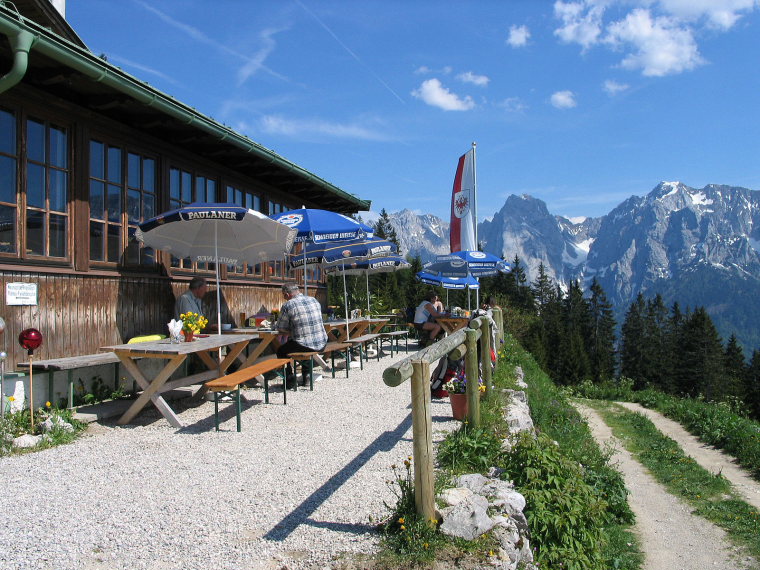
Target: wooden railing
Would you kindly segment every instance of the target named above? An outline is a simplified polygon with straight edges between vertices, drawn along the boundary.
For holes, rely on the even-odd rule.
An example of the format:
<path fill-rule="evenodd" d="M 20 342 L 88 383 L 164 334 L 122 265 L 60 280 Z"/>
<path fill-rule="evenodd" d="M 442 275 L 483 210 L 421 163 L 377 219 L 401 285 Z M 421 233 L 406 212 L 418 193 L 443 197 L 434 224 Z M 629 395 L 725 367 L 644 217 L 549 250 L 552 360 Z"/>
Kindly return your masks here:
<path fill-rule="evenodd" d="M 479 382 L 471 380 L 480 378 L 479 367 L 482 371 L 483 383 L 486 387 L 485 396 L 489 396 L 492 390 L 491 343 L 491 324 L 489 318 L 482 316 L 471 320 L 467 328 L 457 331 L 438 342 L 405 358 L 384 370 L 383 379 L 386 385 L 394 388 L 411 378 L 415 502 L 417 512 L 427 521 L 435 520 L 435 512 L 430 378 L 430 364 L 445 356 L 452 360 L 465 359 L 465 373 L 467 380 L 468 424 L 477 427 L 480 423 L 480 401 Z M 493 309 L 493 320 L 496 325 L 496 339 L 499 344 L 504 336 L 501 309 Z M 478 359 L 478 342 L 480 346 L 480 363 Z"/>

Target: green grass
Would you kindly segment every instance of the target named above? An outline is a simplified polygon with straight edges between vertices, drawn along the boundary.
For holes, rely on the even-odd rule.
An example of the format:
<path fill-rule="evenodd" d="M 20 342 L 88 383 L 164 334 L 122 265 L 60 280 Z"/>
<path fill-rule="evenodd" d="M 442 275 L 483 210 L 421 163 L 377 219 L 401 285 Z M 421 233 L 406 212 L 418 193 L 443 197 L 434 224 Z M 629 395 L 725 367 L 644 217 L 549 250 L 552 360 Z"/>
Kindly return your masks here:
<path fill-rule="evenodd" d="M 686 456 L 676 442 L 660 433 L 649 419 L 642 415 L 628 411 L 617 405 L 590 400 L 591 405 L 600 413 L 615 435 L 636 458 L 651 471 L 653 475 L 672 494 L 683 499 L 694 508 L 694 512 L 724 529 L 735 542 L 746 547 L 754 557 L 760 557 L 760 512 L 742 500 L 734 491 L 730 483 L 721 474 L 713 475 L 690 457 Z"/>

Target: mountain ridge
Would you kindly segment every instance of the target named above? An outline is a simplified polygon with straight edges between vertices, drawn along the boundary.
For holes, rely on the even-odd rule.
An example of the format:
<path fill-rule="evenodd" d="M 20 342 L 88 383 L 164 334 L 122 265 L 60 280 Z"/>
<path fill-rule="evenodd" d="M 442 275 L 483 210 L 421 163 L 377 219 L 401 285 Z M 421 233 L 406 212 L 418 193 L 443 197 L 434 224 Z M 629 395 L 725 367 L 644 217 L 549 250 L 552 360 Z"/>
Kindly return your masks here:
<path fill-rule="evenodd" d="M 530 282 L 536 278 L 541 262 L 550 277 L 565 289 L 572 280 L 581 280 L 587 288 L 593 278 L 597 279 L 614 305 L 619 322 L 627 308 L 640 292 L 648 297 L 660 293 L 667 304 L 678 301 L 682 308 L 705 306 L 724 338 L 734 330 L 745 346 L 760 347 L 759 327 L 747 316 L 752 315 L 755 323 L 760 321 L 760 310 L 754 309 L 752 301 L 729 296 L 741 292 L 742 297 L 760 293 L 760 191 L 735 186 L 710 184 L 698 190 L 683 183 L 662 181 L 644 196 L 631 196 L 603 216 L 576 222 L 549 212 L 544 202 L 528 195 L 510 195 L 503 206 L 491 219 L 478 224 L 478 236 L 483 249 L 511 260 L 518 255 Z M 389 216 L 400 241 L 400 249 L 406 254 L 419 255 L 425 262 L 440 253 L 448 253 L 448 222 L 430 214 L 418 215 L 406 210 Z"/>

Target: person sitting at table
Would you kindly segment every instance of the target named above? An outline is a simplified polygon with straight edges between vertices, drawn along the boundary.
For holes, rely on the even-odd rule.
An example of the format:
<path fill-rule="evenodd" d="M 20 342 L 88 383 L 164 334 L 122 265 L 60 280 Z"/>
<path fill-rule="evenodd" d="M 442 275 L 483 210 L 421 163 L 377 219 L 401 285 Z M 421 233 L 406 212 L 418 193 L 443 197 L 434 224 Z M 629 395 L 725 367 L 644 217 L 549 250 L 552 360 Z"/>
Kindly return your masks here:
<path fill-rule="evenodd" d="M 427 331 L 429 335 L 429 340 L 434 341 L 437 336 L 442 332 L 442 326 L 435 321 L 435 317 L 443 317 L 445 314 L 436 310 L 434 303 L 438 299 L 438 295 L 433 291 L 429 291 L 425 296 L 424 300 L 415 308 L 414 325 L 419 332 Z"/>
<path fill-rule="evenodd" d="M 322 351 L 329 340 L 322 319 L 321 305 L 315 298 L 302 294 L 298 285 L 294 283 L 282 285 L 282 291 L 286 301 L 282 306 L 279 318 L 275 326 L 279 332 L 289 335 L 289 339 L 278 348 L 276 353 L 278 358 L 287 358 L 290 353 L 301 352 Z M 289 389 L 295 386 L 296 378 L 290 365 L 288 365 L 286 371 L 286 385 Z M 304 376 L 302 384 L 306 383 L 307 368 L 303 366 Z"/>
<path fill-rule="evenodd" d="M 179 319 L 181 314 L 189 312 L 197 313 L 199 315 L 204 315 L 203 309 L 202 300 L 206 293 L 208 287 L 205 277 L 196 276 L 191 279 L 188 290 L 179 297 L 177 299 L 175 303 L 175 313 L 174 318 Z"/>

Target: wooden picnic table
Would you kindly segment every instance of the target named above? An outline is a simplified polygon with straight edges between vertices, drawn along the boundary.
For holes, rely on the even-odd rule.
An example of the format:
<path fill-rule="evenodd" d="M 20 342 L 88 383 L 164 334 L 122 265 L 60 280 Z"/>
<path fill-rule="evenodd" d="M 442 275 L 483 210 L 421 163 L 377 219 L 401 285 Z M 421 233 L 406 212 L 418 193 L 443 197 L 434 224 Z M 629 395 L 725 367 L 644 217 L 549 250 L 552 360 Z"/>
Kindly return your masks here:
<path fill-rule="evenodd" d="M 230 365 L 252 340 L 259 338 L 258 334 L 214 334 L 188 342 L 173 343 L 168 339 L 132 344 L 122 344 L 100 347 L 101 352 L 113 352 L 144 391 L 138 398 L 118 420 L 119 425 L 128 424 L 151 400 L 172 426 L 178 428 L 184 425 L 161 395 L 170 390 L 209 380 L 223 376 Z M 196 354 L 209 370 L 169 381 L 171 376 L 191 354 Z M 168 360 L 164 367 L 150 379 L 145 376 L 137 364 L 137 360 L 142 358 L 151 358 Z M 229 347 L 227 355 L 219 361 L 218 356 L 222 347 Z"/>
<path fill-rule="evenodd" d="M 329 338 L 330 342 L 345 342 L 346 338 L 359 336 L 369 325 L 369 319 L 356 318 L 356 319 L 325 321 L 324 326 Z"/>
<path fill-rule="evenodd" d="M 435 317 L 436 322 L 440 324 L 446 334 L 450 334 L 466 327 L 470 321 L 470 317 L 458 317 L 449 316 L 445 317 Z"/>

